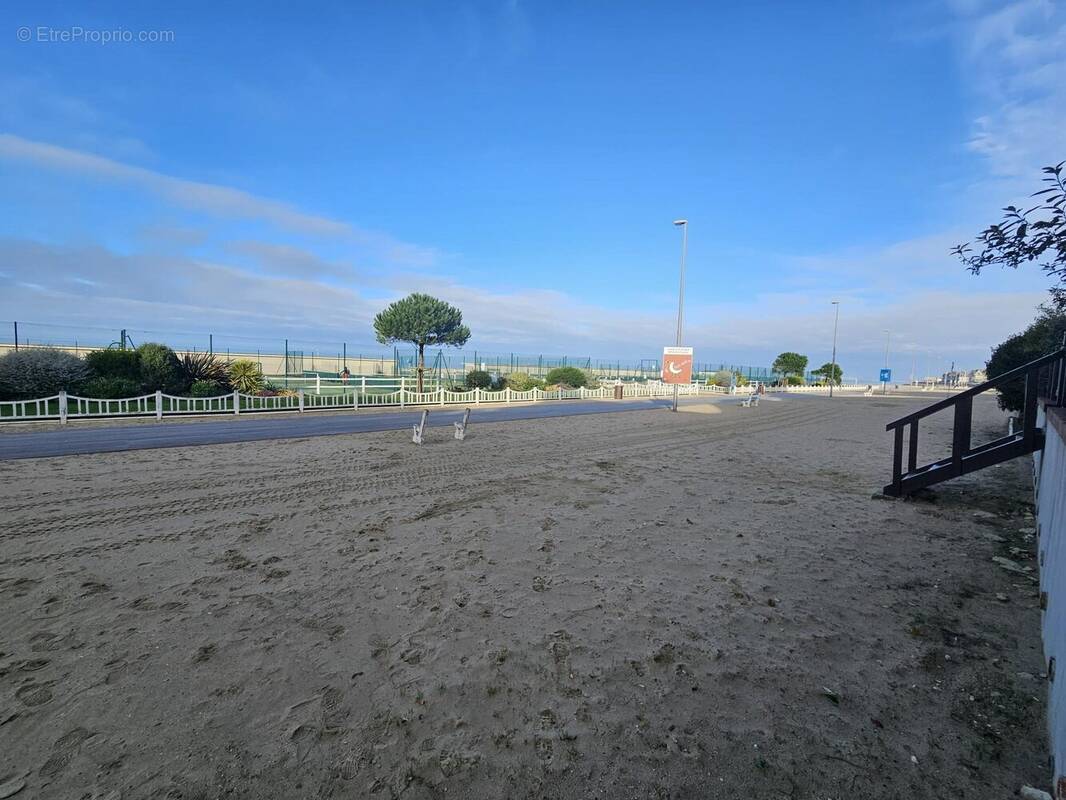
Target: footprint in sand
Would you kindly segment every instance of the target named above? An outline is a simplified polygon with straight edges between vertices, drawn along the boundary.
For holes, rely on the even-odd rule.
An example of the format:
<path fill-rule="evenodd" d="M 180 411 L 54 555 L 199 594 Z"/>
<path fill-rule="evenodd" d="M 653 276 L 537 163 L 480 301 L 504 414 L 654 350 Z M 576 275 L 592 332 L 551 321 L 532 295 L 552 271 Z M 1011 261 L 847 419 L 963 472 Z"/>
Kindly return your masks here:
<path fill-rule="evenodd" d="M 551 709 L 545 709 L 540 712 L 539 719 L 539 728 L 541 732 L 534 737 L 534 746 L 538 759 L 545 764 L 551 762 L 554 756 L 554 738 L 553 733 L 558 720 L 555 714 Z"/>
<path fill-rule="evenodd" d="M 82 728 L 76 728 L 63 736 L 53 744 L 50 756 L 40 769 L 40 774 L 45 777 L 53 777 L 63 771 L 78 752 L 82 744 L 94 734 Z"/>
<path fill-rule="evenodd" d="M 217 650 L 217 645 L 213 643 L 200 646 L 193 657 L 193 663 L 203 663 L 211 659 Z"/>
<path fill-rule="evenodd" d="M 109 585 L 101 581 L 90 580 L 82 583 L 81 585 L 82 593 L 81 597 L 85 597 L 104 592 L 110 589 Z"/>
<path fill-rule="evenodd" d="M 35 652 L 60 650 L 63 647 L 65 638 L 59 634 L 46 631 L 41 631 L 32 635 L 29 640 L 31 646 L 31 650 Z"/>
<path fill-rule="evenodd" d="M 49 684 L 42 684 L 30 683 L 19 688 L 16 693 L 16 698 L 21 702 L 27 706 L 33 707 L 43 705 L 49 702 L 54 698 Z"/>

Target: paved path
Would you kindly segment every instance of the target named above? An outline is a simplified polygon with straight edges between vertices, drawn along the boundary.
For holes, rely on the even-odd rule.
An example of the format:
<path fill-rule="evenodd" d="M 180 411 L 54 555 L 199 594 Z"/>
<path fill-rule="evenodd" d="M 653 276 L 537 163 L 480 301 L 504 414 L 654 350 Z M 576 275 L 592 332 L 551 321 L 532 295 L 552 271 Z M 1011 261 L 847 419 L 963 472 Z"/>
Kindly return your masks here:
<path fill-rule="evenodd" d="M 422 409 L 376 413 L 309 412 L 302 415 L 243 415 L 240 420 L 126 425 L 121 427 L 77 427 L 76 422 L 61 430 L 0 434 L 0 460 L 6 460 L 185 446 L 204 445 L 407 429 L 417 421 Z M 558 401 L 506 407 L 472 407 L 471 426 L 479 423 L 652 409 L 668 407 L 671 401 L 663 399 L 636 399 L 628 401 Z M 464 408 L 454 406 L 447 409 L 430 408 L 429 427 L 449 427 L 462 416 Z M 721 401 L 725 398 L 700 398 L 698 402 Z"/>

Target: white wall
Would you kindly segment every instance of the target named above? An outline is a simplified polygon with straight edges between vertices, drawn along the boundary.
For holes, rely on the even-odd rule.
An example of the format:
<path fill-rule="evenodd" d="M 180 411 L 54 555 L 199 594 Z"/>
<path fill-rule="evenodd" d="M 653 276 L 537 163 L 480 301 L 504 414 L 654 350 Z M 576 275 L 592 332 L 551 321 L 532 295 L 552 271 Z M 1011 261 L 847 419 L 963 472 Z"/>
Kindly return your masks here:
<path fill-rule="evenodd" d="M 1054 409 L 1045 417 L 1046 443 L 1043 453 L 1036 453 L 1038 546 L 1041 591 L 1047 593 L 1047 607 L 1043 614 L 1042 630 L 1046 660 L 1055 659 L 1055 678 L 1048 685 L 1048 719 L 1051 753 L 1053 757 L 1054 785 L 1058 787 L 1057 799 L 1066 800 L 1066 414 L 1062 414 L 1063 409 Z"/>

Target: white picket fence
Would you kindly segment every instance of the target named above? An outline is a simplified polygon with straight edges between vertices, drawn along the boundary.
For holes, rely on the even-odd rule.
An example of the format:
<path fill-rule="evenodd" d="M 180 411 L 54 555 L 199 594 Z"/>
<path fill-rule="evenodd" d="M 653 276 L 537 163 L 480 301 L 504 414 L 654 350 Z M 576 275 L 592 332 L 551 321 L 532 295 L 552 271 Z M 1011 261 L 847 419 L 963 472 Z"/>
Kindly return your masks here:
<path fill-rule="evenodd" d="M 544 391 L 536 388 L 527 391 L 474 389 L 467 391 L 453 391 L 442 388 L 421 393 L 407 389 L 402 381 L 397 391 L 364 392 L 360 386 L 336 393 L 319 394 L 307 392 L 301 387 L 292 394 L 269 396 L 250 395 L 237 392 L 211 397 L 183 397 L 157 392 L 136 397 L 117 399 L 86 398 L 61 392 L 54 396 L 29 400 L 0 401 L 0 422 L 57 419 L 64 424 L 70 419 L 152 416 L 159 420 L 166 416 L 257 413 L 280 411 L 290 412 L 387 407 L 470 405 L 586 399 L 609 399 L 615 396 L 615 386 Z M 674 386 L 662 384 L 626 384 L 621 386 L 623 398 L 672 396 Z M 688 384 L 678 386 L 679 394 L 686 396 L 729 394 L 728 390 L 715 386 Z"/>

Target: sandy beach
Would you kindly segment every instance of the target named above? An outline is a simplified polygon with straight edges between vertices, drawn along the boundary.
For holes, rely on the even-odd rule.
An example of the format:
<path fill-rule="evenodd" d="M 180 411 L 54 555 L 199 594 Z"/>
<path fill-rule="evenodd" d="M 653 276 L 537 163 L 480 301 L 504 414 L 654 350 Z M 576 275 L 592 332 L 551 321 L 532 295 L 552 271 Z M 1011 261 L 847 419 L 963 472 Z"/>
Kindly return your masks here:
<path fill-rule="evenodd" d="M 420 449 L 401 431 L 0 463 L 0 796 L 56 798 L 982 798 L 1005 797 L 1045 779 L 1044 700 L 1028 458 L 984 470 L 907 503 L 874 498 L 888 478 L 891 449 L 884 423 L 926 403 L 922 399 L 787 397 L 746 409 L 730 402 L 679 415 L 657 410 L 473 425 L 464 443 L 435 428 Z M 1006 416 L 983 396 L 975 404 L 975 442 L 1002 433 Z M 922 430 L 933 449 L 950 445 L 950 416 Z"/>

